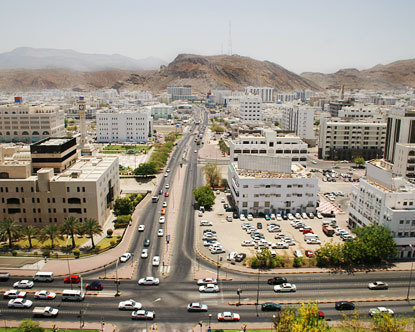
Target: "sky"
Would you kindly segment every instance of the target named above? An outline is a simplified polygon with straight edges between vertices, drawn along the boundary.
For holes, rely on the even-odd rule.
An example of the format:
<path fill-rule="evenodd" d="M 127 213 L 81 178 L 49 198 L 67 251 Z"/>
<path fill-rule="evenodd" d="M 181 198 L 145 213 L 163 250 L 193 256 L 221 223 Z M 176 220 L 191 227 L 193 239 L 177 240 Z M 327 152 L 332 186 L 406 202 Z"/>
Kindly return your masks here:
<path fill-rule="evenodd" d="M 328 73 L 344 68 L 366 69 L 380 63 L 385 64 L 399 60 L 415 58 L 415 0 L 258 0 L 254 1 L 238 0 L 146 0 L 59 0 L 0 0 L 0 28 L 1 34 L 0 53 L 7 52 L 19 47 L 71 49 L 86 53 L 120 54 L 138 59 L 153 56 L 171 62 L 179 53 L 189 53 L 205 55 L 230 54 L 229 40 L 231 35 L 232 53 L 274 62 L 294 72 L 314 71 Z"/>

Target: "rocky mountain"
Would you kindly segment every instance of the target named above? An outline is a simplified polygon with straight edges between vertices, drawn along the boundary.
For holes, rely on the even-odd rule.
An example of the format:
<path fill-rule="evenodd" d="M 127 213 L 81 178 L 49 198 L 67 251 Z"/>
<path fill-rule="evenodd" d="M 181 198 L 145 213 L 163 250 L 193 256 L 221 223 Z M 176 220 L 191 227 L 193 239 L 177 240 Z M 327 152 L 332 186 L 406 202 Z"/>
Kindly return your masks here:
<path fill-rule="evenodd" d="M 310 72 L 301 73 L 301 77 L 308 79 L 318 85 L 322 88 L 339 87 L 344 84 L 346 88 L 353 89 L 364 89 L 385 90 L 405 88 L 415 88 L 415 59 L 397 61 L 386 65 L 379 64 L 369 69 L 359 71 L 356 69 L 343 69 L 331 74 L 326 74 Z"/>
<path fill-rule="evenodd" d="M 111 55 L 101 54 L 89 54 L 77 52 L 72 50 L 68 50 L 41 48 L 20 47 L 13 50 L 13 51 L 0 54 L 0 69 L 60 69 L 85 72 L 92 72 L 112 69 L 129 70 L 148 70 L 157 69 L 162 65 L 167 64 L 163 60 L 152 57 L 139 60 L 116 54 Z"/>

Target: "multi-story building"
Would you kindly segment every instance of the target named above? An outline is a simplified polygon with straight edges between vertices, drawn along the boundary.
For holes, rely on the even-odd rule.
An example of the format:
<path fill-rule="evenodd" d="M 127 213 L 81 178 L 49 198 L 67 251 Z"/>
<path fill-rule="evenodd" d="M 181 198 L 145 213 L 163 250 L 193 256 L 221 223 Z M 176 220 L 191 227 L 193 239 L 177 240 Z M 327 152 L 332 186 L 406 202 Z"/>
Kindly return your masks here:
<path fill-rule="evenodd" d="M 265 214 L 287 212 L 315 212 L 317 206 L 318 196 L 318 180 L 302 166 L 296 163 L 292 163 L 290 158 L 273 157 L 263 156 L 246 156 L 240 156 L 238 162 L 231 162 L 228 169 L 228 181 L 234 203 L 240 213 L 246 214 L 250 213 L 254 214 L 263 213 Z"/>
<path fill-rule="evenodd" d="M 245 88 L 245 93 L 247 94 L 251 94 L 256 95 L 260 97 L 263 103 L 266 103 L 273 102 L 273 90 L 275 89 L 268 87 L 252 87 L 250 86 Z"/>
<path fill-rule="evenodd" d="M 145 143 L 152 136 L 153 130 L 151 110 L 142 108 L 135 110 L 124 110 L 116 111 L 112 109 L 98 112 L 96 116 L 97 128 L 97 142 L 132 142 Z"/>
<path fill-rule="evenodd" d="M 275 131 L 271 130 L 262 130 L 262 136 L 246 136 L 240 135 L 229 142 L 230 148 L 230 161 L 233 162 L 238 161 L 238 157 L 244 155 L 253 156 L 257 155 L 286 157 L 290 158 L 292 162 L 297 162 L 306 168 L 307 164 L 307 144 L 302 141 L 299 137 L 287 136 L 281 137 L 277 136 Z"/>
<path fill-rule="evenodd" d="M 385 144 L 386 130 L 386 123 L 381 119 L 376 119 L 372 118 L 359 121 L 348 120 L 336 118 L 330 119 L 322 119 L 320 126 L 318 146 L 318 154 L 319 158 L 324 159 L 351 160 L 356 157 L 360 156 L 367 160 L 381 157 L 383 154 L 383 149 Z"/>
<path fill-rule="evenodd" d="M 74 138 L 50 138 L 36 144 L 36 151 L 40 151 L 42 157 L 37 160 L 37 171 L 32 176 L 32 164 L 30 160 L 19 160 L 19 158 L 4 158 L 0 160 L 0 200 L 2 204 L 0 211 L 0 218 L 10 218 L 22 225 L 31 225 L 43 227 L 52 223 L 57 224 L 62 223 L 65 218 L 72 216 L 83 222 L 86 218 L 92 218 L 96 220 L 102 225 L 111 217 L 111 210 L 114 201 L 119 195 L 120 190 L 118 157 L 107 156 L 102 158 L 92 157 L 82 157 L 75 162 L 72 157 Z M 39 155 L 32 155 L 32 160 L 36 160 Z M 56 168 L 65 170 L 61 172 L 55 173 Z M 66 156 L 65 160 L 60 160 L 61 156 Z"/>
<path fill-rule="evenodd" d="M 277 98 L 276 96 L 277 102 L 281 103 L 292 102 L 296 100 L 297 100 L 297 94 L 295 93 L 277 93 Z"/>
<path fill-rule="evenodd" d="M 398 177 L 392 172 L 390 163 L 380 160 L 373 160 L 366 163 L 366 176 L 359 179 L 359 185 L 354 185 L 350 196 L 349 219 L 349 223 L 350 227 L 366 226 L 373 224 L 377 224 L 386 226 L 392 231 L 399 251 L 399 257 L 415 257 L 415 185 L 410 183 L 402 177 Z"/>
<path fill-rule="evenodd" d="M 395 152 L 394 161 L 392 169 L 393 173 L 407 178 L 412 181 L 415 181 L 415 143 L 405 143 L 407 144 L 400 143 L 396 143 L 395 148 Z"/>
<path fill-rule="evenodd" d="M 239 115 L 242 121 L 249 123 L 253 123 L 257 122 L 262 121 L 262 101 L 260 97 L 252 95 L 248 95 L 240 99 Z"/>
<path fill-rule="evenodd" d="M 314 123 L 314 109 L 303 105 L 284 105 L 283 108 L 281 121 L 281 129 L 285 131 L 290 131 L 295 133 L 299 137 L 303 140 L 307 142 L 315 139 L 313 127 Z"/>
<path fill-rule="evenodd" d="M 57 106 L 47 106 L 43 105 L 33 106 L 18 102 L 18 103 L 2 105 L 0 107 L 0 142 L 18 142 L 31 143 L 49 137 L 65 136 L 64 119 L 64 110 L 59 109 Z"/>
<path fill-rule="evenodd" d="M 368 105 L 360 104 L 355 104 L 352 106 L 345 106 L 341 109 L 337 111 L 337 117 L 342 118 L 347 118 L 360 119 L 364 118 L 381 117 L 383 112 L 382 113 L 379 107 L 379 106 Z"/>
<path fill-rule="evenodd" d="M 167 88 L 167 93 L 171 95 L 172 101 L 179 100 L 191 100 L 195 98 L 192 94 L 192 88 L 190 85 L 186 85 L 182 87 L 175 86 L 171 86 Z"/>
<path fill-rule="evenodd" d="M 172 117 L 173 109 L 175 109 L 171 106 L 170 106 L 163 104 L 157 104 L 159 105 L 154 105 L 148 108 L 152 109 L 151 110 L 151 114 L 154 120 L 163 119 L 169 119 Z"/>

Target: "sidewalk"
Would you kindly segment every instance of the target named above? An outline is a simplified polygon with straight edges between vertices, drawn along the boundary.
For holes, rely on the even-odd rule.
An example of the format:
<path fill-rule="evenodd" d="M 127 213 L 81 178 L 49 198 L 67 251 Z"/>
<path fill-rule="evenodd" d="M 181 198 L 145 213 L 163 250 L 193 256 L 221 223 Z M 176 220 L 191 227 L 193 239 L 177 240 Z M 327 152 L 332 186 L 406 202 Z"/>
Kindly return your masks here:
<path fill-rule="evenodd" d="M 79 322 L 71 322 L 49 321 L 40 321 L 40 326 L 44 328 L 48 328 L 69 329 L 75 329 L 86 330 L 88 329 L 92 330 L 96 330 L 106 332 L 112 332 L 117 331 L 116 326 L 110 323 L 105 322 L 94 322 L 92 323 L 88 322 L 84 322 L 82 329 L 80 329 Z M 18 327 L 22 321 L 14 321 L 16 320 L 10 321 L 4 320 L 4 327 Z"/>

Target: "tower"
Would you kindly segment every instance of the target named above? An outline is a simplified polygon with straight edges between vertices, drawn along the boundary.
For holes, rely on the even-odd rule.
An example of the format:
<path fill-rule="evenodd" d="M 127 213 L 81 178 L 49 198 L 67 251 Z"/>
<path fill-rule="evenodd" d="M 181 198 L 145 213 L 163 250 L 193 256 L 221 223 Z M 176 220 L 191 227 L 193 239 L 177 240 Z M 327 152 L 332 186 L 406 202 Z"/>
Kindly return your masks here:
<path fill-rule="evenodd" d="M 93 149 L 93 147 L 89 145 L 86 135 L 87 134 L 86 129 L 86 117 L 85 113 L 86 109 L 86 104 L 85 100 L 83 96 L 80 96 L 77 102 L 78 106 L 80 121 L 80 134 L 81 132 L 80 143 L 81 155 L 92 155 Z"/>

